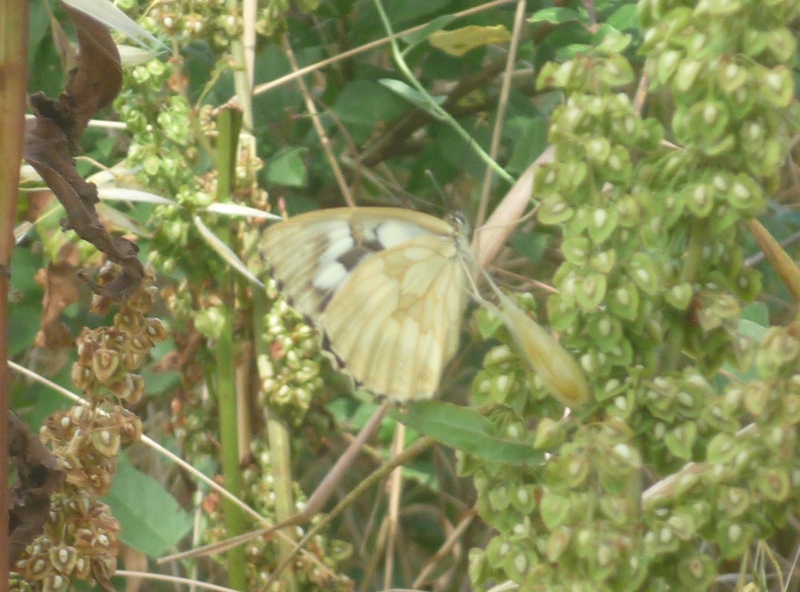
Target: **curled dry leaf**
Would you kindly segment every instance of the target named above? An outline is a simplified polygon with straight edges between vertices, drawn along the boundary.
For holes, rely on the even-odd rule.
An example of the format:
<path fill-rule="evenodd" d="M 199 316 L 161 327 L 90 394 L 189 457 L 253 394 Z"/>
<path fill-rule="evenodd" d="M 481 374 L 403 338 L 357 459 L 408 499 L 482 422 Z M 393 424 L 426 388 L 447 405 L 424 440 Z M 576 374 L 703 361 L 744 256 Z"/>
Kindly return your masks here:
<path fill-rule="evenodd" d="M 112 283 L 101 286 L 90 282 L 95 293 L 118 300 L 124 300 L 139 286 L 144 275 L 144 269 L 137 257 L 138 247 L 127 239 L 112 236 L 100 222 L 95 207 L 98 201 L 97 186 L 82 179 L 76 170 L 73 156 L 78 150 L 80 139 L 89 121 L 97 111 L 111 103 L 121 89 L 122 73 L 118 51 L 107 29 L 90 17 L 68 6 L 63 8 L 76 24 L 79 47 L 79 54 L 64 93 L 56 100 L 48 99 L 39 93 L 31 97 L 31 104 L 36 114 L 35 118 L 27 122 L 24 157 L 36 170 L 62 203 L 68 215 L 61 223 L 64 230 L 74 229 L 81 238 L 93 244 L 111 260 L 121 266 L 122 272 Z"/>

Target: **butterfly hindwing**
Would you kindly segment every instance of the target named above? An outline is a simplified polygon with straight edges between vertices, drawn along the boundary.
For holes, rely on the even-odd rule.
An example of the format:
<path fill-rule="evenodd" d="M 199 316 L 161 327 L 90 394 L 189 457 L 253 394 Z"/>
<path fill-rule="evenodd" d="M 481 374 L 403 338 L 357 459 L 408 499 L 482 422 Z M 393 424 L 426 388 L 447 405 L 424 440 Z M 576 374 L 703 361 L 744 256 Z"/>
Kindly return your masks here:
<path fill-rule="evenodd" d="M 399 400 L 429 398 L 435 394 L 443 368 L 455 352 L 466 298 L 464 270 L 452 241 L 445 237 L 429 235 L 414 239 L 414 246 L 395 247 L 376 254 L 364 261 L 335 295 L 323 316 L 322 322 L 331 351 L 343 362 L 346 371 L 371 391 Z"/>
<path fill-rule="evenodd" d="M 399 401 L 430 397 L 437 389 L 443 368 L 456 351 L 463 312 L 467 299 L 465 258 L 468 254 L 466 238 L 450 224 L 428 215 L 397 208 L 344 208 L 301 214 L 266 230 L 262 245 L 273 272 L 293 307 L 310 319 L 323 333 L 325 346 L 332 352 L 344 371 L 369 390 Z"/>

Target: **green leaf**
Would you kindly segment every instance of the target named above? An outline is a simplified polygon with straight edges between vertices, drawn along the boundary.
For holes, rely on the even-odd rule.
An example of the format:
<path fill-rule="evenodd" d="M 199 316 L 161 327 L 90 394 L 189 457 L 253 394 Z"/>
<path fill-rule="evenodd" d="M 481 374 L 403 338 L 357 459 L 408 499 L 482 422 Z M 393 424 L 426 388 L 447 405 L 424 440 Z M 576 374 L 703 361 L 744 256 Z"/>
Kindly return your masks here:
<path fill-rule="evenodd" d="M 454 56 L 459 57 L 464 55 L 471 50 L 480 47 L 493 44 L 506 43 L 510 40 L 511 34 L 503 25 L 487 26 L 468 25 L 464 27 L 450 31 L 439 31 L 430 36 L 429 42 L 432 46 Z"/>
<path fill-rule="evenodd" d="M 611 14 L 606 20 L 606 24 L 620 31 L 633 30 L 638 30 L 637 4 L 627 4 L 620 7 Z"/>
<path fill-rule="evenodd" d="M 382 121 L 392 120 L 400 116 L 408 107 L 407 102 L 388 90 L 378 82 L 366 80 L 355 80 L 349 84 L 342 90 L 333 107 L 333 112 L 345 123 L 367 125 L 371 126 Z"/>
<path fill-rule="evenodd" d="M 543 152 L 547 145 L 547 121 L 541 117 L 524 118 L 520 135 L 513 147 L 511 155 L 506 170 L 513 173 L 520 173 L 526 170 L 531 163 Z"/>
<path fill-rule="evenodd" d="M 385 87 L 419 108 L 436 117 L 438 117 L 431 104 L 431 100 L 438 105 L 442 105 L 445 101 L 446 97 L 440 96 L 434 97 L 420 92 L 404 82 L 396 79 L 381 79 L 379 82 Z"/>
<path fill-rule="evenodd" d="M 529 260 L 535 262 L 541 260 L 543 254 L 548 241 L 548 237 L 542 233 L 538 232 L 522 233 L 524 232 L 518 232 L 511 235 L 510 242 L 513 248 L 524 257 Z"/>
<path fill-rule="evenodd" d="M 131 464 L 126 455 L 122 454 L 119 458 L 119 464 L 109 493 L 103 500 L 111 507 L 113 515 L 120 522 L 121 528 L 120 540 L 127 545 L 145 553 L 151 557 L 158 557 L 174 547 L 191 529 L 193 522 L 192 516 L 181 508 L 177 502 L 158 481 L 139 471 Z"/>
<path fill-rule="evenodd" d="M 39 330 L 41 319 L 41 303 L 30 303 L 27 302 L 19 304 L 10 304 L 8 342 L 9 356 L 17 356 L 27 349 L 31 347 Z"/>
<path fill-rule="evenodd" d="M 407 43 L 407 47 L 403 50 L 405 54 L 416 46 L 426 40 L 432 34 L 448 25 L 457 18 L 453 15 L 443 15 L 430 22 L 420 30 L 398 36 Z"/>
<path fill-rule="evenodd" d="M 741 317 L 743 320 L 747 320 L 753 323 L 761 326 L 762 330 L 758 336 L 754 335 L 749 335 L 759 340 L 760 340 L 763 333 L 769 325 L 769 312 L 766 305 L 761 302 L 756 302 L 751 304 L 746 305 L 742 308 Z M 747 334 L 740 328 L 740 333 Z"/>
<path fill-rule="evenodd" d="M 249 269 L 225 242 L 216 235 L 202 220 L 199 216 L 194 216 L 193 221 L 200 234 L 210 247 L 214 249 L 221 258 L 253 284 L 263 289 L 263 284 Z"/>
<path fill-rule="evenodd" d="M 427 0 L 424 2 L 385 2 L 384 6 L 390 22 L 396 31 L 415 21 L 417 22 L 447 8 L 450 3 L 450 0 Z"/>
<path fill-rule="evenodd" d="M 554 7 L 537 11 L 527 20 L 532 23 L 538 23 L 542 22 L 554 24 L 559 24 L 572 21 L 583 22 L 587 22 L 586 16 L 580 12 L 567 8 Z"/>
<path fill-rule="evenodd" d="M 485 418 L 471 409 L 438 401 L 421 401 L 408 405 L 405 409 L 393 411 L 392 416 L 407 426 L 444 444 L 490 462 L 530 465 L 543 463 L 544 455 L 533 450 L 532 444 L 498 435 L 493 425 Z"/>
<path fill-rule="evenodd" d="M 284 151 L 270 161 L 267 167 L 267 178 L 270 183 L 293 187 L 305 187 L 308 181 L 306 167 L 302 157 L 306 150 L 303 146 L 296 148 Z"/>

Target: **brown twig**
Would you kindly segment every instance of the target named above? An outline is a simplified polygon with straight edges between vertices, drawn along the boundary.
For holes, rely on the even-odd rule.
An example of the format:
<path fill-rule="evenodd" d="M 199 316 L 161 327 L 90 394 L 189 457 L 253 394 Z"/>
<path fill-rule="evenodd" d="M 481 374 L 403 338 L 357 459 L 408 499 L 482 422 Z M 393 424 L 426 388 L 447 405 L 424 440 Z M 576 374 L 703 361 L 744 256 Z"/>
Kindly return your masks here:
<path fill-rule="evenodd" d="M 28 19 L 28 1 L 0 2 L 0 81 L 0 128 L 3 132 L 3 140 L 0 144 L 0 228 L 0 550 L 7 550 L 9 546 L 9 492 L 8 488 L 9 460 L 9 372 L 7 363 L 8 355 L 8 298 L 10 283 L 10 264 L 13 247 L 22 145 L 24 136 L 24 123 L 27 77 Z M 0 555 L 0 592 L 8 590 L 10 564 L 8 552 L 2 551 Z"/>

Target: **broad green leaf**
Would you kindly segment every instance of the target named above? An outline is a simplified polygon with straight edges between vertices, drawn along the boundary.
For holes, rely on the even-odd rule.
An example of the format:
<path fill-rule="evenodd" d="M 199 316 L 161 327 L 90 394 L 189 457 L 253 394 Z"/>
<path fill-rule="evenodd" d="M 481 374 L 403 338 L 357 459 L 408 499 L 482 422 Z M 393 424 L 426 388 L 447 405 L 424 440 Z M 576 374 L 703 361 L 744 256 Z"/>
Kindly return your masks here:
<path fill-rule="evenodd" d="M 556 54 L 556 62 L 563 62 L 571 60 L 580 55 L 584 55 L 594 48 L 590 45 L 577 43 L 567 45 L 560 48 L 559 49 Z"/>
<path fill-rule="evenodd" d="M 769 312 L 766 305 L 762 302 L 754 302 L 756 303 L 749 304 L 743 307 L 742 311 L 741 318 L 752 322 L 759 325 L 764 329 L 769 326 Z"/>
<path fill-rule="evenodd" d="M 541 259 L 548 241 L 548 237 L 540 232 L 536 232 L 526 233 L 518 232 L 511 235 L 510 242 L 513 248 L 524 257 L 529 260 L 535 262 Z"/>
<path fill-rule="evenodd" d="M 270 161 L 267 166 L 267 178 L 269 182 L 274 184 L 293 187 L 306 187 L 308 180 L 306 167 L 302 157 L 306 150 L 303 146 L 289 150 L 285 151 Z"/>
<path fill-rule="evenodd" d="M 39 331 L 41 319 L 41 302 L 27 302 L 19 304 L 11 304 L 10 308 L 8 338 L 8 348 L 10 357 L 14 357 L 22 353 L 26 350 L 32 347 L 35 338 Z"/>
<path fill-rule="evenodd" d="M 409 427 L 444 444 L 490 462 L 521 464 L 537 464 L 543 462 L 543 455 L 533 450 L 532 444 L 498 435 L 494 427 L 488 420 L 471 409 L 438 401 L 421 401 L 408 405 L 405 409 L 393 411 L 392 416 Z"/>
<path fill-rule="evenodd" d="M 607 24 L 620 31 L 634 30 L 638 30 L 637 4 L 627 4 L 618 8 L 610 15 L 606 21 Z"/>
<path fill-rule="evenodd" d="M 509 42 L 511 35 L 504 25 L 486 26 L 469 25 L 452 31 L 437 31 L 430 36 L 429 41 L 431 45 L 451 55 L 459 57 L 471 50 L 482 46 Z"/>
<path fill-rule="evenodd" d="M 384 2 L 384 7 L 390 22 L 396 32 L 414 22 L 418 23 L 423 19 L 443 10 L 450 4 L 450 0 L 427 0 L 423 2 Z"/>
<path fill-rule="evenodd" d="M 127 545 L 155 558 L 160 556 L 175 546 L 189 531 L 193 523 L 192 516 L 181 508 L 177 502 L 158 481 L 136 469 L 130 462 L 125 454 L 120 454 L 119 463 L 109 494 L 103 499 L 110 507 L 115 518 L 120 522 L 121 528 L 120 539 Z"/>
<path fill-rule="evenodd" d="M 511 156 L 505 169 L 512 173 L 521 173 L 527 169 L 530 165 L 544 150 L 547 146 L 547 121 L 541 117 L 529 118 L 515 118 L 521 121 L 521 130 L 520 135 L 513 147 Z"/>
<path fill-rule="evenodd" d="M 355 80 L 349 84 L 342 90 L 333 107 L 333 112 L 345 123 L 367 125 L 371 126 L 383 121 L 391 120 L 400 116 L 408 107 L 406 102 L 377 82 L 368 80 Z"/>

